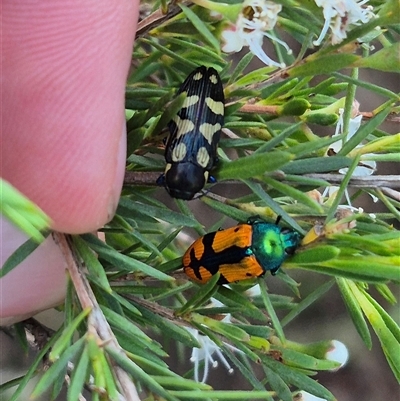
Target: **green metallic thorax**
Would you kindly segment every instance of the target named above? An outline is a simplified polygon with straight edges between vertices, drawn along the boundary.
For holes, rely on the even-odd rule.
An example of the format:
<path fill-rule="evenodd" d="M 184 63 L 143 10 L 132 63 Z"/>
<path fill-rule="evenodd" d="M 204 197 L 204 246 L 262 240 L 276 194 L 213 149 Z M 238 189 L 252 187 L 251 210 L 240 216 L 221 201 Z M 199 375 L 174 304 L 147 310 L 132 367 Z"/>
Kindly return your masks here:
<path fill-rule="evenodd" d="M 252 250 L 259 264 L 266 270 L 270 270 L 273 275 L 275 273 L 288 255 L 293 254 L 300 241 L 300 235 L 295 231 L 279 227 L 278 225 L 267 223 L 260 221 L 256 221 L 252 223 L 253 230 L 252 235 Z"/>

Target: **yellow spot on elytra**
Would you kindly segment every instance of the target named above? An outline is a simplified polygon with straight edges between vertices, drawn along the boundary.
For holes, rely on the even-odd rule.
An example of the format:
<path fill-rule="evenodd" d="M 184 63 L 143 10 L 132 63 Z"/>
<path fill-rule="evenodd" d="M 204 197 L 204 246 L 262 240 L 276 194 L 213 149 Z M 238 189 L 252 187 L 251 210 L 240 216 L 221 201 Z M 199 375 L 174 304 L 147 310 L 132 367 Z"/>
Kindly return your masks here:
<path fill-rule="evenodd" d="M 187 151 L 186 145 L 183 143 L 181 142 L 175 146 L 172 152 L 172 158 L 173 162 L 179 162 L 183 160 L 185 158 Z"/>
<path fill-rule="evenodd" d="M 186 134 L 192 131 L 195 127 L 192 121 L 187 119 L 181 119 L 177 114 L 173 119 L 177 126 L 177 136 L 176 134 L 177 139 Z"/>
<path fill-rule="evenodd" d="M 214 114 L 224 115 L 224 103 L 219 101 L 214 101 L 212 98 L 208 97 L 205 100 L 205 102 Z"/>
<path fill-rule="evenodd" d="M 206 167 L 209 162 L 210 158 L 209 154 L 206 148 L 204 147 L 200 147 L 197 152 L 196 159 L 198 164 L 204 168 Z"/>
<path fill-rule="evenodd" d="M 201 72 L 197 72 L 193 77 L 193 80 L 200 80 L 204 77 L 203 76 Z"/>
<path fill-rule="evenodd" d="M 207 123 L 204 123 L 200 125 L 199 130 L 208 142 L 211 145 L 214 134 L 220 130 L 221 128 L 221 124 L 217 123 L 215 125 Z"/>
<path fill-rule="evenodd" d="M 211 82 L 211 83 L 216 84 L 218 83 L 218 79 L 216 75 L 215 76 L 214 74 L 210 76 L 209 79 Z"/>
<path fill-rule="evenodd" d="M 191 106 L 196 104 L 199 100 L 199 96 L 195 95 L 190 96 L 186 97 L 182 106 L 183 108 L 187 108 Z"/>

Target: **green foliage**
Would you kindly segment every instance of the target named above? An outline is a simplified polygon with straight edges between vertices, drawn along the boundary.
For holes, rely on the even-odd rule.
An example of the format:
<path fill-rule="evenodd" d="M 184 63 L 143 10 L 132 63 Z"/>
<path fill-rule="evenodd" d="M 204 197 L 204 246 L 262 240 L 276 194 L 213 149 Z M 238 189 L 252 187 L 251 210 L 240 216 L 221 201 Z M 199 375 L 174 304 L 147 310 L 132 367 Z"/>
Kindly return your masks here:
<path fill-rule="evenodd" d="M 126 378 L 135 385 L 142 399 L 189 400 L 235 400 L 252 399 L 292 401 L 297 392 L 303 390 L 328 400 L 335 400 L 334 395 L 313 377 L 319 371 L 335 369 L 338 364 L 325 358 L 332 341 L 301 344 L 287 338 L 285 327 L 335 286 L 340 292 L 351 319 L 367 349 L 372 348 L 371 325 L 396 380 L 400 381 L 400 328 L 386 309 L 397 300 L 391 290 L 400 283 L 399 233 L 393 226 L 400 203 L 388 190 L 390 184 L 375 184 L 356 172 L 358 167 L 372 160 L 378 160 L 380 169 L 398 157 L 399 137 L 384 131 L 383 125 L 398 109 L 399 94 L 361 79 L 363 68 L 394 72 L 399 39 L 394 16 L 386 2 L 372 1 L 380 17 L 352 29 L 342 44 L 330 45 L 328 36 L 321 48 L 313 48 L 312 44 L 324 22 L 321 10 L 312 2 L 279 1 L 283 4 L 277 33 L 284 31 L 303 47 L 297 60 L 277 49 L 279 61 L 289 64 L 283 72 L 275 67 L 253 68 L 251 52 L 238 62 L 222 54 L 219 36 L 227 21 L 213 17 L 207 9 L 213 7 L 208 1 L 198 0 L 194 6 L 162 4 L 171 8 L 164 21 L 150 28 L 142 27 L 133 54 L 135 66 L 126 89 L 126 108 L 132 112 L 127 124 L 128 138 L 128 172 L 144 174 L 145 179 L 125 185 L 115 218 L 103 228 L 104 242 L 92 234 L 73 237 L 71 243 L 77 266 L 88 281 L 79 287 L 73 274 L 64 308 L 65 323 L 39 353 L 25 376 L 0 386 L 0 391 L 19 385 L 10 400 L 22 399 L 22 392 L 31 378 L 41 372 L 41 360 L 51 350 L 49 358 L 51 365 L 41 377 L 32 394 L 33 399 L 48 391 L 56 397 L 66 374 L 70 377 L 67 400 L 76 400 L 85 386 L 92 392 L 93 400 L 117 400 L 126 391 Z M 200 64 L 217 68 L 224 82 L 226 101 L 225 135 L 220 144 L 219 162 L 214 172 L 222 195 L 215 195 L 209 187 L 200 199 L 189 204 L 178 200 L 172 201 L 163 189 L 155 189 L 155 174 L 163 171 L 161 136 L 166 124 L 181 106 L 185 96 L 174 98 L 174 94 L 188 73 Z M 241 222 L 255 214 L 273 223 L 280 214 L 283 223 L 306 235 L 295 255 L 287 259 L 278 274 L 267 282 L 280 282 L 294 297 L 279 295 L 261 279 L 218 287 L 218 274 L 202 287 L 189 281 L 180 271 L 182 254 L 194 239 L 208 231 L 226 225 L 225 217 Z M 168 361 L 186 348 L 203 347 L 206 341 L 212 341 L 211 351 L 220 350 L 248 383 L 252 391 L 214 390 L 209 385 L 192 380 L 194 371 L 173 372 Z M 347 140 L 354 99 L 359 101 L 361 111 L 366 108 L 356 94 L 359 86 L 383 98 L 381 105 L 364 116 L 366 120 L 354 136 Z M 376 195 L 387 210 L 373 215 L 344 207 L 347 190 L 352 187 L 358 189 L 351 200 L 355 206 L 363 195 Z M 1 271 L 6 274 L 32 252 L 36 245 L 31 239 L 10 257 Z M 307 294 L 290 275 L 301 270 L 305 276 L 318 274 L 322 281 Z M 199 202 L 219 215 L 218 220 L 202 225 L 205 220 L 197 208 Z M 355 40 L 369 36 L 383 48 L 372 55 L 369 40 L 358 49 L 352 46 Z M 332 139 L 340 109 L 344 109 L 343 134 Z M 246 195 L 232 195 L 237 184 L 245 184 Z M 345 143 L 337 152 L 329 151 L 339 139 Z M 337 194 L 321 194 L 324 189 L 336 185 Z M 253 294 L 251 287 L 259 282 L 261 293 Z M 330 136 L 321 136 L 322 126 L 328 127 Z M 350 76 L 339 69 L 352 67 Z M 92 304 L 82 302 L 82 291 Z M 262 376 L 255 369 L 261 365 Z M 302 58 L 307 49 L 311 55 Z"/>
<path fill-rule="evenodd" d="M 36 205 L 32 202 L 5 180 L 0 179 L 0 195 L 1 193 L 0 211 L 7 219 L 19 228 L 35 241 L 37 243 L 41 243 L 44 239 L 44 235 L 40 232 L 50 227 L 50 218 Z"/>

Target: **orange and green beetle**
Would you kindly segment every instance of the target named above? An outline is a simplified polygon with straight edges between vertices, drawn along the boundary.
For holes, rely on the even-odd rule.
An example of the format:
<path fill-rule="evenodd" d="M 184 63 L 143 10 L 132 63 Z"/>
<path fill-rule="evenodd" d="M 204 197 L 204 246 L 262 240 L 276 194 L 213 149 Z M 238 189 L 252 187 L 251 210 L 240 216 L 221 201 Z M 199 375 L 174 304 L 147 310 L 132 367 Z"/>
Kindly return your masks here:
<path fill-rule="evenodd" d="M 254 216 L 248 220 L 246 224 L 240 224 L 231 228 L 209 233 L 198 239 L 188 248 L 183 257 L 183 265 L 184 271 L 191 279 L 200 283 L 205 283 L 218 272 L 221 274 L 217 284 L 225 284 L 262 276 L 269 270 L 274 275 L 288 255 L 293 255 L 300 241 L 300 234 L 293 230 L 281 227 L 277 224 L 267 223 Z"/>

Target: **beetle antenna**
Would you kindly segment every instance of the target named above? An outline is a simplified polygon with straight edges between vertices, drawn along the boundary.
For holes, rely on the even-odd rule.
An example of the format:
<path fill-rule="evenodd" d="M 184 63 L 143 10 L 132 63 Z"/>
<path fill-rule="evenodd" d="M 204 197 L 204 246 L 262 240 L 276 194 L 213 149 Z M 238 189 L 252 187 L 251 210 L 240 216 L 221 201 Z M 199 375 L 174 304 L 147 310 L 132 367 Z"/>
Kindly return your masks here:
<path fill-rule="evenodd" d="M 278 215 L 275 223 L 277 225 L 279 225 L 280 220 L 281 222 L 282 216 L 280 215 Z"/>

